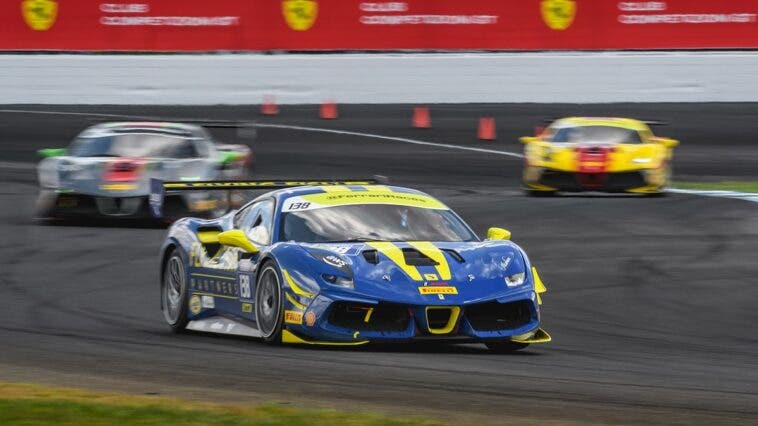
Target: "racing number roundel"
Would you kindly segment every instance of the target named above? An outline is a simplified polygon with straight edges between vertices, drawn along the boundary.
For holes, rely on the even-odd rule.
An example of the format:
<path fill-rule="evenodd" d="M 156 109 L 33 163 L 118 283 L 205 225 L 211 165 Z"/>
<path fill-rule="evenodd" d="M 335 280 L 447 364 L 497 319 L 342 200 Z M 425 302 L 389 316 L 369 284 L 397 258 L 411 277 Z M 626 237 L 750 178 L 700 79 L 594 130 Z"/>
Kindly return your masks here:
<path fill-rule="evenodd" d="M 316 20 L 318 13 L 318 2 L 315 0 L 282 0 L 282 10 L 285 20 L 291 29 L 298 31 L 306 31 L 312 27 Z"/>
<path fill-rule="evenodd" d="M 577 7 L 575 0 L 541 0 L 541 12 L 544 22 L 553 30 L 561 31 L 566 29 L 571 26 L 575 16 Z"/>
<path fill-rule="evenodd" d="M 36 31 L 45 31 L 52 27 L 55 22 L 57 15 L 58 6 L 56 0 L 22 0 L 21 5 L 22 15 L 27 25 L 32 29 Z"/>

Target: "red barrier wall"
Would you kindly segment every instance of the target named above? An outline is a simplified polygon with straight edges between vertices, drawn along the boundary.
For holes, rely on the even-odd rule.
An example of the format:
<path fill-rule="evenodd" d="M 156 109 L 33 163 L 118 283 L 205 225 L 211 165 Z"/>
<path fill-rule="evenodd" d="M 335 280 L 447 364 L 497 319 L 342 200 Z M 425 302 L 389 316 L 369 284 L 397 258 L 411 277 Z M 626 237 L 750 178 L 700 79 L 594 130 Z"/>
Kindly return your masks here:
<path fill-rule="evenodd" d="M 0 5 L 0 50 L 72 50 L 187 51 L 232 50 L 238 51 L 297 50 L 493 49 L 497 50 L 758 48 L 758 0 L 679 0 L 655 1 L 569 0 L 417 0 L 395 1 L 317 0 L 135 0 L 118 2 L 86 0 L 3 0 Z"/>

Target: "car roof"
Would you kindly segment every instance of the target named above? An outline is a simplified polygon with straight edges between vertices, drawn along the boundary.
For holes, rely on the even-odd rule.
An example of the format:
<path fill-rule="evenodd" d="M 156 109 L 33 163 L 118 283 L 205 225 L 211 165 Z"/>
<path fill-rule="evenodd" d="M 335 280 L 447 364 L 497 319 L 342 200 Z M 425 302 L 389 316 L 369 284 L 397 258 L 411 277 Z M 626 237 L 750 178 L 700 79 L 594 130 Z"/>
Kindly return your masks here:
<path fill-rule="evenodd" d="M 558 128 L 584 126 L 605 126 L 616 127 L 638 131 L 649 131 L 649 126 L 642 121 L 630 118 L 612 117 L 582 117 L 577 116 L 562 118 L 554 121 L 551 127 Z"/>
<path fill-rule="evenodd" d="M 202 134 L 202 128 L 197 125 L 173 122 L 157 122 L 145 121 L 139 122 L 135 121 L 133 122 L 115 122 L 101 123 L 90 127 L 84 130 L 80 136 L 85 137 L 113 135 L 118 134 L 139 132 L 177 136 L 198 137 Z"/>

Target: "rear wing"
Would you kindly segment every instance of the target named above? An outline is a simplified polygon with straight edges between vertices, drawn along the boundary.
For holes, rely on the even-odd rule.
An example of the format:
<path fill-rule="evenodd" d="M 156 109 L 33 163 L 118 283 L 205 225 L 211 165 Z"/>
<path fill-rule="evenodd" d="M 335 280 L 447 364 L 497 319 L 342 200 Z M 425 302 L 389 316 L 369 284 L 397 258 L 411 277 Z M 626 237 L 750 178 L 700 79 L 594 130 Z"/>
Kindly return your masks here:
<path fill-rule="evenodd" d="M 150 190 L 149 203 L 151 212 L 154 217 L 159 218 L 163 216 L 163 204 L 167 192 L 223 190 L 273 190 L 304 186 L 358 185 L 373 185 L 386 183 L 386 178 L 381 175 L 370 179 L 351 179 L 329 180 L 302 179 L 296 180 L 229 180 L 207 181 L 164 181 L 153 177 L 150 181 Z"/>

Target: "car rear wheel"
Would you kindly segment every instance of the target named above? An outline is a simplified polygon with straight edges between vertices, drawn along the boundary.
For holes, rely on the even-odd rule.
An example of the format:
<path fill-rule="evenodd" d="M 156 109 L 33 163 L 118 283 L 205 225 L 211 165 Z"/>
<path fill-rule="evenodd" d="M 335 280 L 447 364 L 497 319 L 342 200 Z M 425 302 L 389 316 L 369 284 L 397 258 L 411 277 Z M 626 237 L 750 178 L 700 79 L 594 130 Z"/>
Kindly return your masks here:
<path fill-rule="evenodd" d="M 171 253 L 164 269 L 161 284 L 161 308 L 166 321 L 174 332 L 180 332 L 185 329 L 188 322 L 187 317 L 187 298 L 188 294 L 187 283 L 187 275 L 185 271 L 184 262 L 179 249 L 174 249 Z"/>
<path fill-rule="evenodd" d="M 255 302 L 256 308 L 256 321 L 263 340 L 268 343 L 277 343 L 281 342 L 281 338 L 283 318 L 282 293 L 280 275 L 277 266 L 272 262 L 266 262 L 263 267 L 257 281 Z"/>
<path fill-rule="evenodd" d="M 511 353 L 516 351 L 521 350 L 529 346 L 529 343 L 520 343 L 509 341 L 498 341 L 494 342 L 485 342 L 486 346 L 492 351 L 496 353 Z"/>

